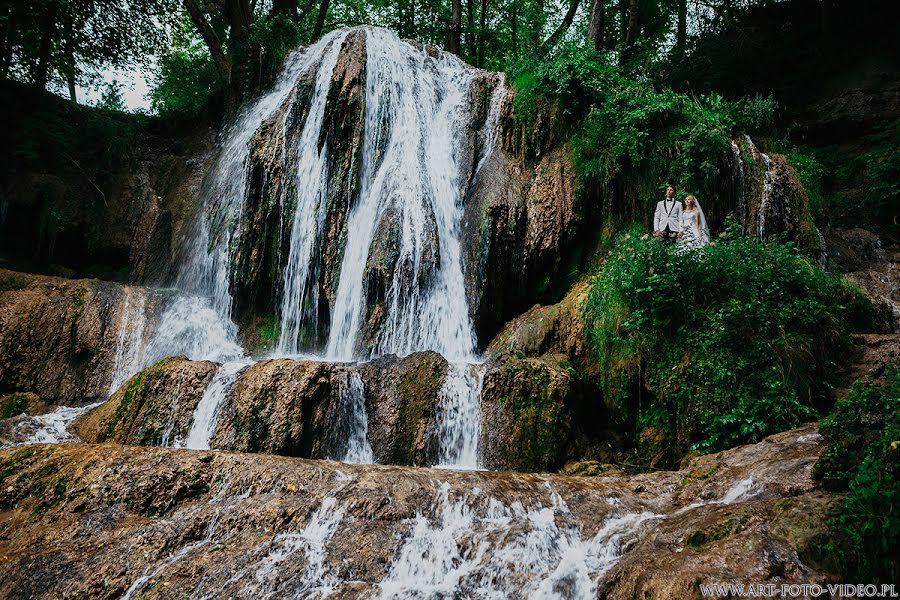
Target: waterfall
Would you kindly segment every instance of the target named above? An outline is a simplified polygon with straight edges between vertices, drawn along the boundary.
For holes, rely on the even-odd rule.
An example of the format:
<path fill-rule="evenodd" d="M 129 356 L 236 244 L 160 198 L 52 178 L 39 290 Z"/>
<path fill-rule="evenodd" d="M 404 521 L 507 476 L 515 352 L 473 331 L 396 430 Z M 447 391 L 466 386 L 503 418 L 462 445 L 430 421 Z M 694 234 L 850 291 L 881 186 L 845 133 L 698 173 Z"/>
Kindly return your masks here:
<path fill-rule="evenodd" d="M 236 361 L 223 364 L 217 371 L 207 386 L 201 399 L 194 411 L 191 428 L 184 442 L 184 447 L 190 449 L 207 450 L 218 421 L 218 417 L 223 406 L 240 370 L 248 365 L 249 361 Z"/>
<path fill-rule="evenodd" d="M 322 60 L 315 81 L 315 86 L 308 115 L 299 140 L 297 171 L 294 178 L 296 200 L 288 259 L 284 269 L 283 300 L 281 308 L 281 332 L 278 344 L 278 351 L 283 354 L 299 354 L 298 337 L 305 319 L 318 317 L 318 293 L 310 294 L 312 309 L 305 309 L 311 274 L 315 267 L 314 260 L 315 250 L 322 236 L 325 219 L 326 174 L 328 157 L 328 141 L 319 148 L 318 141 L 322 127 L 331 79 L 345 33 L 331 45 Z M 313 284 L 318 278 L 318 273 L 313 273 Z"/>
<path fill-rule="evenodd" d="M 493 498 L 485 499 L 486 508 L 479 512 L 475 498 L 450 499 L 448 484 L 439 486 L 435 518 L 431 519 L 420 513 L 410 520 L 410 532 L 398 549 L 386 578 L 379 584 L 380 598 L 432 598 L 455 597 L 490 598 L 593 598 L 600 578 L 614 566 L 643 523 L 660 517 L 650 512 L 626 512 L 609 516 L 594 536 L 585 538 L 576 526 L 568 524 L 573 515 L 560 496 L 550 487 L 551 505 L 526 508 L 517 502 L 508 506 Z"/>
<path fill-rule="evenodd" d="M 442 54 L 437 58 L 400 40 L 395 34 L 379 29 L 366 30 L 366 108 L 359 200 L 348 217 L 346 246 L 333 311 L 326 356 L 335 359 L 356 358 L 367 299 L 364 277 L 375 231 L 383 219 L 394 219 L 399 228 L 399 246 L 392 279 L 385 295 L 385 317 L 376 334 L 372 353 L 405 355 L 418 350 L 434 350 L 455 360 L 473 356 L 475 341 L 466 298 L 459 239 L 461 211 L 459 144 L 472 71 L 452 55 Z"/>
<path fill-rule="evenodd" d="M 480 435 L 480 397 L 483 372 L 481 366 L 467 363 L 450 363 L 446 380 L 439 394 L 438 417 L 438 431 L 439 449 L 438 466 L 471 469 L 479 468 L 478 442 Z"/>
<path fill-rule="evenodd" d="M 142 290 L 127 287 L 124 291 L 124 302 L 121 309 L 121 313 L 111 385 L 108 391 L 111 395 L 129 378 L 140 370 L 145 364 L 145 344 L 144 335 L 146 327 L 147 297 Z"/>
<path fill-rule="evenodd" d="M 274 277 L 271 301 L 278 316 L 278 341 L 270 357 L 306 355 L 320 360 L 348 362 L 429 350 L 442 354 L 452 364 L 441 393 L 438 461 L 443 466 L 476 468 L 480 407 L 480 377 L 474 328 L 469 313 L 460 236 L 465 192 L 497 145 L 498 122 L 507 94 L 503 77 L 497 76 L 483 123 L 472 123 L 473 82 L 478 71 L 452 55 L 417 47 L 381 28 L 334 31 L 307 49 L 290 54 L 273 88 L 248 105 L 222 136 L 221 148 L 203 182 L 200 211 L 184 245 L 174 290 L 163 304 L 145 345 L 121 337 L 122 374 L 166 356 L 183 353 L 191 359 L 244 365 L 249 360 L 232 317 L 234 280 L 245 275 L 234 270 L 240 263 L 242 234 L 250 230 L 255 188 L 249 171 L 263 165 L 268 205 L 280 209 L 266 231 L 275 230 L 270 267 Z M 332 111 L 342 51 L 354 52 L 351 34 L 365 39 L 364 102 L 360 102 L 361 150 L 348 160 L 334 152 L 339 141 L 332 138 Z M 365 437 L 367 419 L 362 381 L 351 379 L 342 387 L 342 401 L 348 461 L 372 461 Z M 204 447 L 215 428 L 217 412 L 235 367 L 222 367 L 198 407 L 188 446 Z M 335 169 L 353 185 L 336 197 L 332 188 Z M 253 148 L 275 149 L 261 160 Z M 132 348 L 142 347 L 138 358 L 131 359 Z M 126 325 L 119 336 L 127 336 L 134 325 Z M 321 347 L 309 347 L 309 339 L 318 339 Z"/>
<path fill-rule="evenodd" d="M 375 462 L 373 450 L 368 440 L 368 417 L 365 404 L 365 392 L 363 380 L 357 371 L 350 371 L 344 373 L 338 384 L 339 405 L 340 415 L 337 430 L 339 438 L 338 443 L 346 439 L 346 450 L 341 458 L 342 462 L 357 464 L 371 464 Z"/>

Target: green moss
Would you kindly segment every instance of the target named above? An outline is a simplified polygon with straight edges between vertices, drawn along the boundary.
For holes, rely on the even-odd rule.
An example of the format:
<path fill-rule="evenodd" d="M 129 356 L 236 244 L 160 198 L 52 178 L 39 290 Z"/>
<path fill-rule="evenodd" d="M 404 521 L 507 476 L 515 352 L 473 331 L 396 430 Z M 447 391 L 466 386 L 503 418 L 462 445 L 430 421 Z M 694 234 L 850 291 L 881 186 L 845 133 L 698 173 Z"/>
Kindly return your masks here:
<path fill-rule="evenodd" d="M 694 532 L 687 536 L 686 541 L 687 546 L 695 549 L 738 533 L 750 519 L 751 513 L 747 510 L 739 510 L 730 514 L 722 521 L 716 524 Z"/>
<path fill-rule="evenodd" d="M 401 418 L 402 425 L 399 429 L 395 445 L 396 461 L 402 464 L 419 464 L 425 457 L 421 456 L 416 447 L 416 435 L 421 421 L 429 419 L 434 409 L 434 404 L 446 374 L 446 365 L 438 356 L 428 353 L 407 358 L 399 383 Z"/>
<path fill-rule="evenodd" d="M 98 435 L 98 442 L 109 441 L 117 439 L 117 435 L 123 432 L 134 417 L 136 396 L 140 393 L 142 383 L 147 374 L 148 368 L 135 375 L 127 381 L 121 393 L 121 397 L 113 415 L 106 425 L 105 431 L 101 431 Z M 162 361 L 160 361 L 148 369 L 151 369 L 158 367 Z"/>
<path fill-rule="evenodd" d="M 559 468 L 567 430 L 564 408 L 556 393 L 558 384 L 552 380 L 550 366 L 535 359 L 526 359 L 510 364 L 508 376 L 510 395 L 501 400 L 510 410 L 514 425 L 513 442 L 514 446 L 510 451 L 520 469 L 530 471 L 549 470 Z"/>
<path fill-rule="evenodd" d="M 23 275 L 12 272 L 0 272 L 0 292 L 15 291 L 25 288 L 27 281 Z"/>
<path fill-rule="evenodd" d="M 7 419 L 28 412 L 29 406 L 29 399 L 27 395 L 22 393 L 14 393 L 0 399 L 0 418 Z"/>

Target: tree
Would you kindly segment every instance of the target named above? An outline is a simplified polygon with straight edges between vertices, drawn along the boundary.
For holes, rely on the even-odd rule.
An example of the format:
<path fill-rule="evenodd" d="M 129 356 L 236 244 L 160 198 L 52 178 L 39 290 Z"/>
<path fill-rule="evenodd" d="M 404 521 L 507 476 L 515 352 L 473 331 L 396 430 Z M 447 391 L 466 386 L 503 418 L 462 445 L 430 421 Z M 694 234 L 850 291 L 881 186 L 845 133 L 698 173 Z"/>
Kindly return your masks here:
<path fill-rule="evenodd" d="M 67 85 L 70 97 L 74 100 L 76 84 L 89 78 L 99 70 L 110 67 L 127 67 L 142 63 L 166 46 L 169 26 L 178 0 L 143 0 L 139 2 L 127 2 L 123 0 L 18 0 L 0 7 L 0 77 L 17 79 L 45 90 L 52 82 Z"/>
<path fill-rule="evenodd" d="M 605 12 L 605 0 L 592 0 L 590 8 L 587 35 L 588 39 L 592 44 L 595 50 L 599 51 L 603 50 L 604 38 Z"/>
<path fill-rule="evenodd" d="M 565 34 L 565 33 L 571 25 L 581 0 L 571 0 L 569 8 L 560 24 L 554 31 L 537 49 L 543 53 L 554 47 Z"/>
<path fill-rule="evenodd" d="M 461 4 L 461 0 L 451 0 L 451 19 L 448 34 L 448 41 L 447 48 L 449 52 L 459 55 L 461 51 L 461 15 L 462 9 Z"/>
<path fill-rule="evenodd" d="M 317 41 L 322 34 L 330 2 L 330 0 L 320 0 L 319 8 L 315 24 L 312 35 L 310 39 L 310 43 Z"/>
<path fill-rule="evenodd" d="M 622 65 L 626 64 L 633 58 L 636 39 L 639 28 L 640 18 L 640 0 L 628 0 L 626 13 L 623 16 L 627 17 L 624 22 L 624 33 L 623 46 L 619 61 Z M 626 0 L 623 0 L 624 5 Z"/>
<path fill-rule="evenodd" d="M 122 85 L 115 81 L 112 81 L 107 84 L 97 104 L 98 107 L 109 110 L 120 111 L 124 111 L 126 108 L 122 91 Z"/>

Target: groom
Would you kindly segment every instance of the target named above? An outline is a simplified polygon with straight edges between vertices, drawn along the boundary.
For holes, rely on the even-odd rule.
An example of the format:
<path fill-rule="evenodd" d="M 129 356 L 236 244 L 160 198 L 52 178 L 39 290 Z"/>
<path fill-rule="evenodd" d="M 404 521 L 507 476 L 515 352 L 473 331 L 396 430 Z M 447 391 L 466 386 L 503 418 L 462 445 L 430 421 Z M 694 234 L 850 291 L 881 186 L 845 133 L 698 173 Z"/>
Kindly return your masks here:
<path fill-rule="evenodd" d="M 654 216 L 654 237 L 659 240 L 665 240 L 679 238 L 682 236 L 680 229 L 682 210 L 682 205 L 675 197 L 675 188 L 669 185 L 666 190 L 666 195 L 665 199 L 658 202 Z"/>

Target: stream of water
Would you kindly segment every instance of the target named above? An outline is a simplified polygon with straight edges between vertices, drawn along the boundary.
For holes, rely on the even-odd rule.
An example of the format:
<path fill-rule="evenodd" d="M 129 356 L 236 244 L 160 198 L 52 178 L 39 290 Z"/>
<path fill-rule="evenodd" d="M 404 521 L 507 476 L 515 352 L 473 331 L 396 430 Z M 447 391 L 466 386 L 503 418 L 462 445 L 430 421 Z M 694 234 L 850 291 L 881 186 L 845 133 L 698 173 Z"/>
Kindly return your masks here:
<path fill-rule="evenodd" d="M 244 228 L 251 142 L 265 121 L 281 129 L 280 138 L 296 165 L 283 194 L 294 211 L 281 217 L 291 233 L 281 276 L 279 335 L 272 357 L 304 355 L 331 362 L 361 361 L 388 354 L 404 356 L 417 351 L 437 351 L 452 364 L 440 394 L 438 413 L 439 465 L 470 469 L 478 466 L 481 372 L 467 299 L 460 241 L 462 194 L 468 177 L 463 156 L 469 135 L 478 135 L 474 178 L 496 146 L 498 118 L 506 95 L 504 80 L 498 76 L 485 123 L 475 134 L 465 132 L 475 70 L 448 53 L 427 53 L 383 29 L 365 28 L 365 100 L 361 163 L 350 167 L 358 170 L 358 195 L 347 214 L 343 252 L 327 330 L 322 348 L 304 348 L 302 331 L 318 328 L 321 264 L 329 186 L 330 143 L 323 134 L 333 73 L 350 30 L 335 31 L 303 51 L 291 53 L 273 88 L 248 105 L 222 137 L 219 153 L 203 184 L 202 209 L 185 246 L 175 286 L 151 326 L 144 322 L 142 298 L 126 298 L 112 386 L 115 390 L 134 372 L 162 357 L 185 353 L 190 359 L 224 362 L 196 409 L 186 447 L 206 449 L 237 372 L 251 360 L 238 341 L 238 330 L 232 319 L 231 268 L 236 241 Z M 372 462 L 364 386 L 358 376 L 340 385 L 340 405 L 349 413 L 341 418 L 348 462 Z M 384 294 L 380 324 L 363 339 L 371 293 L 366 279 L 378 227 L 394 230 L 397 244 L 391 277 Z M 296 100 L 301 79 L 308 83 L 308 106 L 298 135 L 288 135 L 288 119 L 281 107 Z"/>

